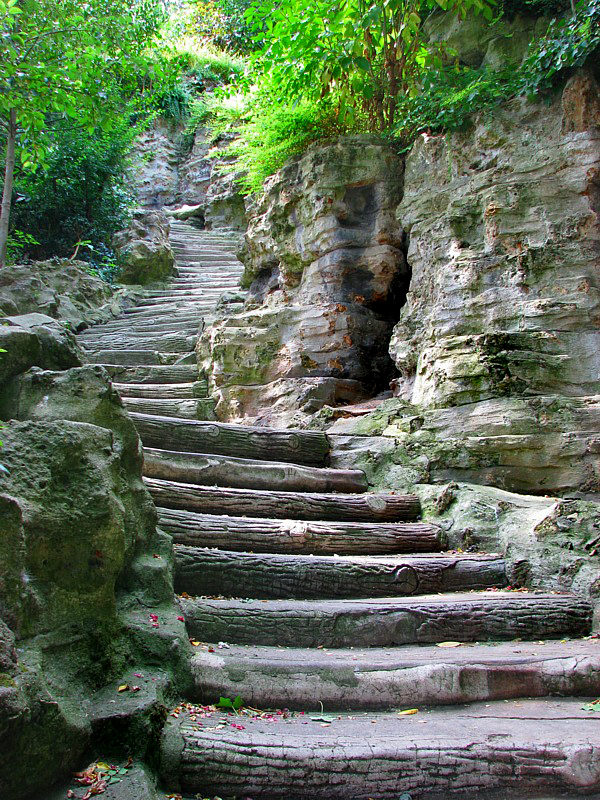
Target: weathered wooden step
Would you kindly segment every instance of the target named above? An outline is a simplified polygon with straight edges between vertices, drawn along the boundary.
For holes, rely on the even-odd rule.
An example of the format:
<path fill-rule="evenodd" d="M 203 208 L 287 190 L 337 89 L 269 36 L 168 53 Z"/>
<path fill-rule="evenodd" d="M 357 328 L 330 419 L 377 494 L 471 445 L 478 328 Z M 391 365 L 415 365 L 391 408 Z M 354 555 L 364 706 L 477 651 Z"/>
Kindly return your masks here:
<path fill-rule="evenodd" d="M 296 598 L 300 599 L 389 597 L 475 590 L 506 586 L 505 562 L 499 555 L 437 554 L 387 557 L 363 556 L 313 556 L 243 553 L 177 545 L 175 551 L 175 588 L 178 593 L 186 592 L 193 595 L 222 595 L 261 599 Z"/>
<path fill-rule="evenodd" d="M 132 414 L 145 446 L 178 451 L 228 455 L 244 458 L 262 458 L 314 466 L 323 466 L 329 453 L 329 443 L 326 434 L 315 432 L 279 430 L 222 423 L 203 423 L 151 415 Z"/>
<path fill-rule="evenodd" d="M 124 397 L 146 398 L 153 399 L 186 399 L 199 398 L 206 399 L 207 385 L 207 381 L 193 381 L 195 382 L 177 383 L 120 383 L 114 382 L 113 387 Z"/>
<path fill-rule="evenodd" d="M 232 550 L 274 553 L 313 554 L 345 554 L 349 555 L 430 552 L 442 549 L 445 544 L 445 534 L 439 527 L 426 523 L 367 523 L 279 520 L 204 514 L 174 509 L 158 508 L 160 527 L 174 537 L 175 542 L 191 546 L 214 547 Z"/>
<path fill-rule="evenodd" d="M 404 796 L 420 800 L 441 800 L 445 798 L 513 800 L 563 794 L 566 800 L 600 791 L 600 716 L 584 710 L 582 700 L 549 698 L 472 704 L 467 706 L 426 709 L 405 717 L 392 712 L 336 716 L 330 725 L 308 715 L 276 720 L 259 717 L 218 715 L 194 721 L 189 711 L 168 719 L 161 745 L 161 778 L 166 788 L 203 797 L 250 797 L 254 800 L 365 800 L 404 800 Z"/>
<path fill-rule="evenodd" d="M 355 494 L 271 491 L 204 486 L 148 478 L 144 480 L 157 506 L 177 508 L 211 514 L 220 513 L 236 516 L 253 516 L 271 518 L 289 518 L 301 520 L 318 520 L 384 522 L 416 520 L 420 513 L 420 504 L 416 495 L 384 494 Z"/>
<path fill-rule="evenodd" d="M 220 649 L 203 644 L 195 650 L 192 665 L 194 680 L 194 700 L 213 704 L 221 697 L 241 696 L 247 705 L 259 708 L 319 709 L 319 701 L 328 709 L 364 710 L 452 704 L 526 697 L 582 695 L 600 696 L 600 641 L 578 640 L 560 642 L 549 640 L 534 642 L 498 642 L 491 644 L 466 644 L 450 648 L 408 645 L 395 648 L 337 649 L 332 650 L 270 647 L 234 646 Z"/>
<path fill-rule="evenodd" d="M 181 419 L 198 420 L 212 420 L 216 419 L 214 411 L 216 403 L 212 398 L 174 399 L 169 398 L 157 399 L 125 396 L 123 400 L 125 407 L 131 412 L 147 414 L 159 414 L 163 416 L 170 416 Z"/>
<path fill-rule="evenodd" d="M 127 365 L 103 363 L 102 365 L 107 371 L 113 380 L 121 383 L 146 384 L 167 383 L 174 384 L 198 380 L 198 370 L 196 365 Z M 207 382 L 204 377 L 198 381 L 207 388 Z"/>
<path fill-rule="evenodd" d="M 90 351 L 86 354 L 89 361 L 96 364 L 129 365 L 135 366 L 142 365 L 146 366 L 163 364 L 171 362 L 180 354 L 176 353 L 163 353 L 155 350 L 141 349 L 128 349 L 116 350 L 109 349 L 105 350 Z"/>
<path fill-rule="evenodd" d="M 210 486 L 216 485 L 225 487 L 240 488 L 284 490 L 298 492 L 365 492 L 368 488 L 366 477 L 361 470 L 338 470 L 262 460 L 237 458 L 229 456 L 183 452 L 145 448 L 144 474 L 149 477 L 173 481 Z"/>
<path fill-rule="evenodd" d="M 366 600 L 260 600 L 180 598 L 189 633 L 203 641 L 226 641 L 230 643 L 308 647 L 386 646 L 416 643 L 421 644 L 450 640 L 459 642 L 515 639 L 550 638 L 587 635 L 591 625 L 591 607 L 588 601 L 576 596 L 495 591 Z"/>

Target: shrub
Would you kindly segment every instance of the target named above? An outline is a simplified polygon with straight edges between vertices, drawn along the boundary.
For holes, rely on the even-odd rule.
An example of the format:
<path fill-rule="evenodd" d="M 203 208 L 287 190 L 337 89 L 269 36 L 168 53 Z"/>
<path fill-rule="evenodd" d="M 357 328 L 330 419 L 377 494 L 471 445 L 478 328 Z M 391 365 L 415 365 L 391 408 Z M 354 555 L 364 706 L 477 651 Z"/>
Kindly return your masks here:
<path fill-rule="evenodd" d="M 16 187 L 18 201 L 15 205 L 14 227 L 25 236 L 35 237 L 39 245 L 28 244 L 28 252 L 39 259 L 54 256 L 70 257 L 79 242 L 81 251 L 78 255 L 99 267 L 112 257 L 111 240 L 114 233 L 125 225 L 133 199 L 125 178 L 127 156 L 139 129 L 129 124 L 129 115 L 125 114 L 108 134 L 99 130 L 89 133 L 64 121 L 58 122 L 52 130 L 53 144 L 44 170 L 18 176 Z"/>

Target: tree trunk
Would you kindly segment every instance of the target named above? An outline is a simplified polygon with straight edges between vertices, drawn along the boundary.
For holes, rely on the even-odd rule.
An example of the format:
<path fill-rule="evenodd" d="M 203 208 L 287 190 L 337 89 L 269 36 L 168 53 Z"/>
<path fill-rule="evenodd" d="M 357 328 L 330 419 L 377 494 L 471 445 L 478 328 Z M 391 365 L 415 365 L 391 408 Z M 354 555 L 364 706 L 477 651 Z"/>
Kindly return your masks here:
<path fill-rule="evenodd" d="M 0 267 L 6 266 L 7 247 L 13 185 L 16 154 L 16 140 L 17 132 L 16 119 L 17 115 L 15 109 L 12 109 L 9 114 L 7 138 L 4 184 L 0 216 Z"/>

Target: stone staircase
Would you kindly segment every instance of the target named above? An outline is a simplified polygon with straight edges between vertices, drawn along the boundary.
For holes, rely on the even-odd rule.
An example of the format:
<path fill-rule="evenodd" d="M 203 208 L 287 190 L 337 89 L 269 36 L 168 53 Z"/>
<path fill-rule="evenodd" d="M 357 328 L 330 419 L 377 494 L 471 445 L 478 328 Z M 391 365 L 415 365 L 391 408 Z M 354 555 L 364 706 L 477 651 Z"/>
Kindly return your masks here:
<path fill-rule="evenodd" d="M 497 554 L 447 552 L 443 531 L 420 520 L 419 499 L 413 495 L 370 493 L 363 472 L 328 468 L 330 444 L 325 433 L 245 427 L 211 421 L 205 383 L 197 374 L 191 356 L 200 316 L 211 316 L 220 287 L 233 289 L 241 268 L 227 253 L 227 235 L 196 232 L 182 224 L 172 226 L 180 276 L 159 294 L 149 294 L 119 320 L 81 335 L 92 360 L 105 364 L 130 410 L 145 447 L 145 480 L 158 508 L 160 525 L 175 541 L 175 586 L 194 652 L 191 665 L 195 689 L 168 721 L 160 748 L 161 777 L 168 791 L 201 797 L 413 800 L 454 797 L 510 798 L 576 796 L 600 792 L 600 716 L 583 707 L 600 693 L 600 649 L 596 641 L 583 639 L 591 629 L 591 604 L 578 596 L 515 591 L 507 588 L 503 558 Z M 240 695 L 247 709 L 238 714 L 217 713 L 202 706 Z"/>

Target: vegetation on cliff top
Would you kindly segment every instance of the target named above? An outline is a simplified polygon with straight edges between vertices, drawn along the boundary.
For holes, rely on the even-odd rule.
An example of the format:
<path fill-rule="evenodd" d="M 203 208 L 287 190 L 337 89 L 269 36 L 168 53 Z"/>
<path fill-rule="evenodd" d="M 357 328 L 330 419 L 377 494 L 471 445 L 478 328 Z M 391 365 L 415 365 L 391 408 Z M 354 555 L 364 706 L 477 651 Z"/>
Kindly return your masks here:
<path fill-rule="evenodd" d="M 200 124 L 212 127 L 215 143 L 227 129 L 239 133 L 228 154 L 236 156 L 244 193 L 260 190 L 265 178 L 314 140 L 346 132 L 377 131 L 406 149 L 421 131 L 434 132 L 461 127 L 473 112 L 488 109 L 516 95 L 547 93 L 566 70 L 584 64 L 600 43 L 600 0 L 580 0 L 574 13 L 568 0 L 456 0 L 386 0 L 382 2 L 318 0 L 186 0 L 92 0 L 82 5 L 71 0 L 0 0 L 0 144 L 5 164 L 0 235 L 0 262 L 25 250 L 34 256 L 69 255 L 76 251 L 97 266 L 112 264 L 111 237 L 126 221 L 132 198 L 125 179 L 128 153 L 139 130 L 158 113 L 193 132 Z M 477 15 L 490 30 L 519 13 L 556 17 L 543 36 L 532 43 L 524 62 L 496 68 L 467 65 L 445 41 L 435 42 L 426 25 L 430 15 Z"/>

